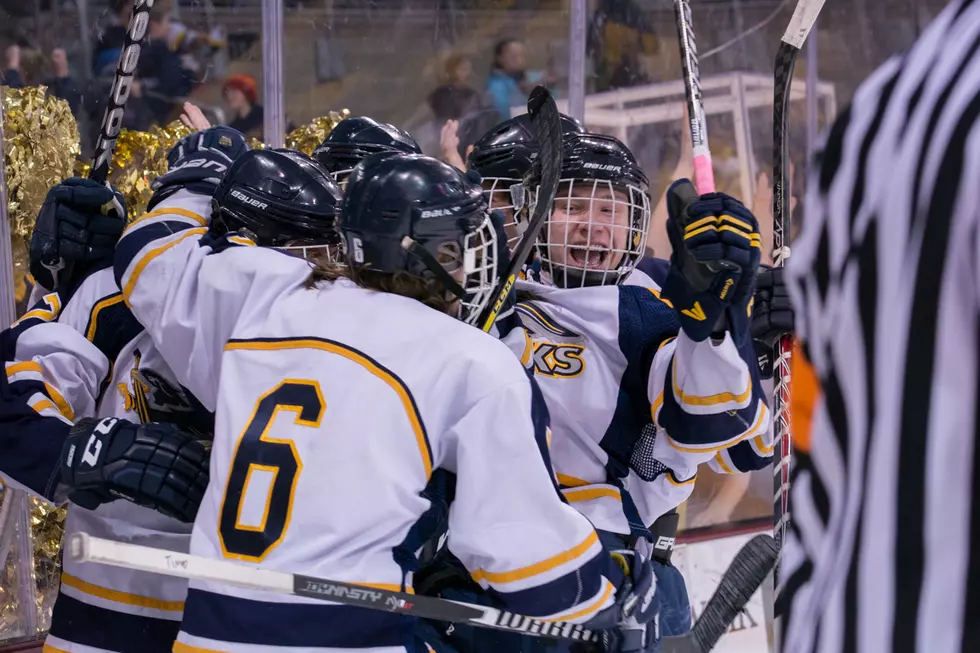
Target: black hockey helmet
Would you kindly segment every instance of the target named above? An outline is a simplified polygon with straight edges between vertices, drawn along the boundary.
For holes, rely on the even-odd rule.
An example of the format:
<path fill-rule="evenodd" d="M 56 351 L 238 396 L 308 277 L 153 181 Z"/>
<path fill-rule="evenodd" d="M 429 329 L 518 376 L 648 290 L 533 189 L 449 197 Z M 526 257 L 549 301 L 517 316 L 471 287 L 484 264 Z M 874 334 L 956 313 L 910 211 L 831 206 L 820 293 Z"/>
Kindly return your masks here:
<path fill-rule="evenodd" d="M 625 280 L 643 254 L 651 215 L 651 205 L 648 180 L 632 153 L 622 142 L 612 136 L 584 133 L 568 133 L 563 136 L 563 156 L 559 188 L 552 213 L 539 238 L 536 249 L 542 264 L 542 276 L 561 287 L 569 287 L 618 284 Z M 524 181 L 530 193 L 530 211 L 536 201 L 538 181 L 536 168 Z"/>
<path fill-rule="evenodd" d="M 257 150 L 245 152 L 233 163 L 214 194 L 210 231 L 216 235 L 241 231 L 260 246 L 291 248 L 323 247 L 340 244 L 337 219 L 342 193 L 339 187 L 312 158 L 300 152 L 285 149 Z"/>
<path fill-rule="evenodd" d="M 538 148 L 534 132 L 528 114 L 521 114 L 497 125 L 475 142 L 467 160 L 468 169 L 477 170 L 483 178 L 506 178 L 520 180 L 528 173 Z M 560 113 L 562 133 L 584 133 L 585 129 L 578 120 Z"/>
<path fill-rule="evenodd" d="M 345 181 L 350 172 L 361 160 L 373 154 L 388 152 L 415 154 L 422 154 L 418 144 L 409 134 L 389 124 L 380 123 L 366 116 L 351 116 L 338 123 L 327 137 L 312 154 L 337 183 Z"/>
<path fill-rule="evenodd" d="M 367 158 L 354 169 L 349 178 L 341 209 L 340 226 L 349 267 L 387 273 L 406 272 L 414 276 L 436 281 L 460 300 L 460 319 L 472 324 L 489 301 L 497 279 L 497 236 L 480 185 L 474 176 L 431 157 L 405 154 L 382 154 Z"/>
<path fill-rule="evenodd" d="M 533 161 L 539 150 L 529 116 L 523 113 L 499 124 L 484 135 L 475 143 L 467 161 L 468 169 L 477 171 L 483 179 L 482 183 L 491 208 L 502 211 L 508 236 L 508 244 L 511 249 L 517 244 L 521 231 L 518 226 L 522 219 L 516 206 L 517 202 L 511 191 L 511 186 L 519 184 L 530 171 Z M 581 123 L 567 115 L 559 114 L 563 133 L 585 133 Z"/>

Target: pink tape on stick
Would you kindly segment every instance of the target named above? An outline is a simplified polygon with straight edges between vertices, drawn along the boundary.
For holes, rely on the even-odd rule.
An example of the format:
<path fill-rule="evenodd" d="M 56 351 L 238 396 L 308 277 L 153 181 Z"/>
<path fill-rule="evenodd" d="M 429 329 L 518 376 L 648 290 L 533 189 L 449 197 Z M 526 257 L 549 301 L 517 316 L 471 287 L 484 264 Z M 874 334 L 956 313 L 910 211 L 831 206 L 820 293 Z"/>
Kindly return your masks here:
<path fill-rule="evenodd" d="M 694 170 L 695 184 L 700 195 L 715 192 L 715 184 L 713 174 L 712 163 L 710 155 L 705 154 L 694 158 Z"/>

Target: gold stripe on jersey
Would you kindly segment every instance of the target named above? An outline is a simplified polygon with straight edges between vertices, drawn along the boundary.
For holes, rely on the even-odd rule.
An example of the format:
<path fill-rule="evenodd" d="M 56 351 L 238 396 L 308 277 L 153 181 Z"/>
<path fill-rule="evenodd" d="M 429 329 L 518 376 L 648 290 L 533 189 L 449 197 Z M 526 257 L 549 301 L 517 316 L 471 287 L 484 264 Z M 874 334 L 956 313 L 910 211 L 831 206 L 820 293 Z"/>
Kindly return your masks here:
<path fill-rule="evenodd" d="M 64 585 L 93 596 L 118 603 L 139 607 L 175 612 L 182 612 L 184 608 L 184 601 L 168 601 L 129 593 L 98 586 L 66 573 L 62 573 L 61 582 Z"/>
<path fill-rule="evenodd" d="M 204 235 L 208 230 L 204 228 L 192 228 L 180 233 L 179 237 L 151 250 L 135 263 L 133 270 L 128 279 L 122 291 L 123 297 L 127 300 L 132 293 L 138 279 L 142 272 L 151 261 L 187 238 L 194 235 Z"/>
<path fill-rule="evenodd" d="M 726 474 L 733 475 L 737 473 L 728 464 L 725 459 L 724 450 L 717 452 L 714 459 Z"/>
<path fill-rule="evenodd" d="M 609 580 L 603 578 L 603 588 L 598 596 L 597 600 L 593 602 L 589 605 L 571 614 L 564 614 L 554 617 L 540 619 L 540 621 L 547 622 L 569 621 L 590 616 L 600 610 L 605 604 L 612 594 L 614 587 Z"/>
<path fill-rule="evenodd" d="M 203 216 L 195 212 L 176 207 L 167 207 L 169 208 L 158 209 L 145 214 L 131 223 L 127 227 L 127 232 L 137 225 L 151 218 L 176 215 L 194 220 L 203 227 L 207 227 L 207 222 Z"/>
<path fill-rule="evenodd" d="M 90 312 L 89 325 L 86 333 L 86 337 L 90 342 L 94 342 L 98 324 L 98 316 L 102 310 L 119 303 L 125 302 L 121 293 L 116 293 L 99 300 L 92 308 Z"/>
<path fill-rule="evenodd" d="M 530 336 L 526 330 L 521 329 L 521 333 L 524 335 L 525 343 L 524 349 L 521 355 L 520 360 L 522 366 L 527 367 L 530 361 L 533 350 L 533 342 Z"/>
<path fill-rule="evenodd" d="M 593 482 L 581 479 L 568 475 L 557 473 L 556 476 L 560 485 L 571 488 L 589 485 L 593 484 Z"/>
<path fill-rule="evenodd" d="M 702 396 L 684 393 L 678 385 L 676 374 L 677 366 L 673 364 L 672 369 L 672 382 L 674 395 L 678 402 L 690 406 L 714 406 L 727 403 L 743 404 L 750 398 L 752 391 L 752 386 L 751 375 L 748 375 L 747 388 L 741 393 L 737 394 L 730 392 L 724 392 L 706 396 Z"/>
<path fill-rule="evenodd" d="M 576 488 L 561 490 L 568 503 L 587 501 L 603 497 L 608 497 L 616 500 L 622 502 L 621 492 L 617 489 L 612 487 L 605 487 L 587 488 Z"/>
<path fill-rule="evenodd" d="M 57 648 L 45 642 L 42 649 L 42 653 L 71 653 L 68 651 L 63 649 Z"/>
<path fill-rule="evenodd" d="M 667 434 L 667 438 L 670 445 L 679 451 L 687 453 L 707 453 L 716 452 L 731 447 L 748 438 L 757 435 L 766 423 L 765 418 L 768 412 L 764 403 L 759 402 L 756 419 L 749 429 L 733 439 L 716 446 L 698 447 L 690 447 L 682 445 L 677 442 Z"/>
<path fill-rule="evenodd" d="M 497 584 L 513 582 L 525 579 L 548 572 L 555 568 L 574 560 L 584 554 L 594 545 L 598 542 L 598 534 L 593 530 L 583 541 L 571 548 L 547 559 L 509 572 L 489 572 L 483 569 L 477 569 L 470 574 L 477 583 L 483 580 Z"/>
<path fill-rule="evenodd" d="M 413 429 L 424 467 L 426 482 L 432 475 L 432 457 L 424 431 L 422 421 L 408 390 L 401 381 L 390 372 L 355 350 L 336 343 L 310 338 L 306 339 L 258 340 L 237 340 L 228 342 L 224 347 L 225 351 L 238 350 L 258 350 L 270 351 L 286 349 L 317 349 L 339 355 L 360 365 L 391 387 L 399 397 Z"/>
<path fill-rule="evenodd" d="M 31 373 L 32 380 L 36 380 L 43 383 L 50 398 L 64 417 L 74 422 L 75 416 L 72 408 L 60 393 L 43 378 L 43 371 L 40 364 L 32 361 L 27 361 L 16 363 L 6 363 L 5 368 L 9 383 L 16 381 L 13 377 L 20 373 L 28 372 L 37 374 L 39 378 L 34 379 Z"/>
<path fill-rule="evenodd" d="M 17 320 L 11 324 L 11 328 L 29 319 L 36 318 L 46 322 L 54 320 L 59 315 L 62 308 L 60 297 L 57 293 L 50 293 L 43 296 L 40 301 L 44 302 L 48 308 L 36 308 L 27 312 Z"/>

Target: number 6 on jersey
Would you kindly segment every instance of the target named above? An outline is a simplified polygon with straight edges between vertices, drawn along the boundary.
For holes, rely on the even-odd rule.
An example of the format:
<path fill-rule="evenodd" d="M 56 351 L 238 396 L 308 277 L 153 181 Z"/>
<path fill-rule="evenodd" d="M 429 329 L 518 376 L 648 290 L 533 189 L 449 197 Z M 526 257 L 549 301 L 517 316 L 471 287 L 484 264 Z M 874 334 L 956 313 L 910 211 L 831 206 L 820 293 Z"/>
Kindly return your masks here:
<path fill-rule="evenodd" d="M 222 502 L 219 526 L 219 536 L 223 553 L 227 557 L 260 563 L 282 540 L 289 523 L 294 491 L 303 466 L 292 440 L 274 438 L 270 433 L 281 410 L 295 413 L 294 425 L 318 428 L 326 405 L 318 383 L 314 381 L 287 379 L 261 397 L 236 446 L 231 471 Z"/>

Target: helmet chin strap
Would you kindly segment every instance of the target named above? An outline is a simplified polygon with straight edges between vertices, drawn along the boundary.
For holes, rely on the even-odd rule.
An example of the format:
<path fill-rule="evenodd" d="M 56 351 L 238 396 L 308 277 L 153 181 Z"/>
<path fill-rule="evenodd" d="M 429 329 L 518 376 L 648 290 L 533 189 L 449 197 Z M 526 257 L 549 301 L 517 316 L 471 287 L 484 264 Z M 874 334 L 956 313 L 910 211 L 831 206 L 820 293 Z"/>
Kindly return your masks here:
<path fill-rule="evenodd" d="M 463 288 L 430 253 L 425 248 L 408 236 L 405 236 L 401 242 L 402 247 L 407 250 L 410 254 L 421 260 L 423 264 L 449 292 L 461 300 L 465 297 L 465 292 Z"/>

